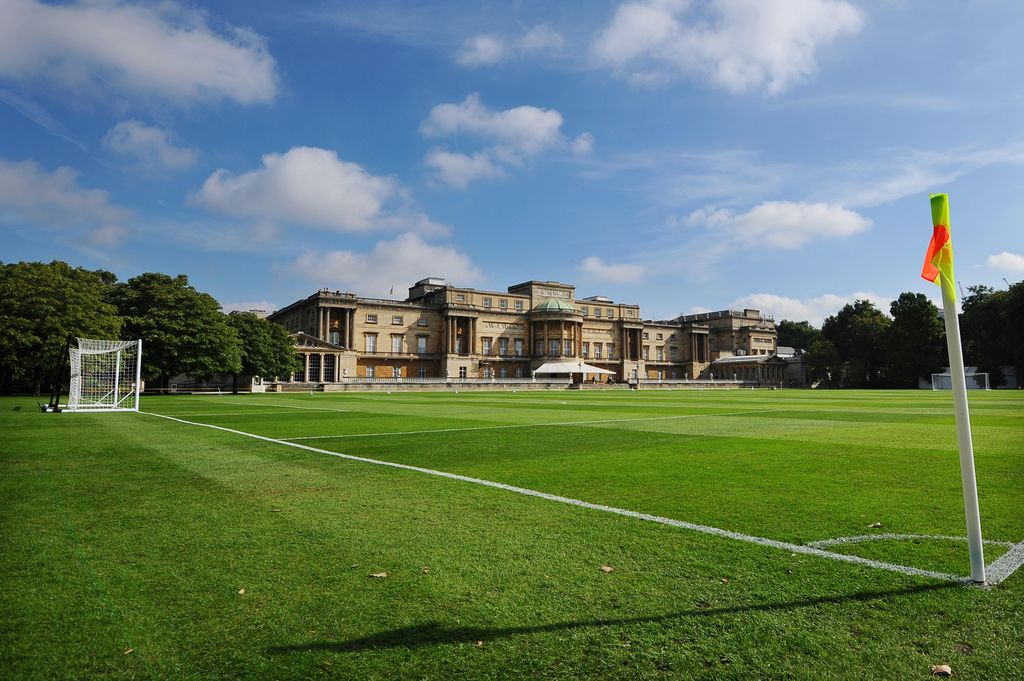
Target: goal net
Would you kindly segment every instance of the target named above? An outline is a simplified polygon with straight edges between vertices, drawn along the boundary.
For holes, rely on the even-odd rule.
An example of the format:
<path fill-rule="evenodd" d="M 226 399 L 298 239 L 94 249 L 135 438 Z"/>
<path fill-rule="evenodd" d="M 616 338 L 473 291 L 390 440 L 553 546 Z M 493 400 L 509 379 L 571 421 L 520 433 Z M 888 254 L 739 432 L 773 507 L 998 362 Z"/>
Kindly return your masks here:
<path fill-rule="evenodd" d="M 990 390 L 989 373 L 967 373 L 965 377 L 966 390 Z M 952 377 L 950 373 L 937 373 L 931 375 L 932 383 L 932 390 L 952 390 Z"/>
<path fill-rule="evenodd" d="M 138 411 L 141 386 L 141 340 L 120 341 L 77 338 L 78 347 L 69 349 L 70 367 L 70 382 L 67 411 Z"/>

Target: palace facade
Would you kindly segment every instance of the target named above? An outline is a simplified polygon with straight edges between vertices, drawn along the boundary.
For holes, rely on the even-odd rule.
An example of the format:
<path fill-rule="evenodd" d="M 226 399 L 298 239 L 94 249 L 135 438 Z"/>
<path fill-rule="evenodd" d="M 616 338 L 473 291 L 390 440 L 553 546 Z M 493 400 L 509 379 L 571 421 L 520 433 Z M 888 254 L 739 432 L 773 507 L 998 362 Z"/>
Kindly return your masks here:
<path fill-rule="evenodd" d="M 773 355 L 777 344 L 774 323 L 755 310 L 713 312 L 662 321 L 642 320 L 640 307 L 597 296 L 578 299 L 573 285 L 549 281 L 529 281 L 509 287 L 506 291 L 486 291 L 453 286 L 438 277 L 417 281 L 404 300 L 374 299 L 323 289 L 267 316 L 269 320 L 285 327 L 294 338 L 305 368 L 286 380 L 303 383 L 328 384 L 375 378 L 526 379 L 554 364 L 592 367 L 608 373 L 585 369 L 572 376 L 577 381 L 687 380 L 710 377 L 715 360 L 726 357 L 749 356 Z"/>

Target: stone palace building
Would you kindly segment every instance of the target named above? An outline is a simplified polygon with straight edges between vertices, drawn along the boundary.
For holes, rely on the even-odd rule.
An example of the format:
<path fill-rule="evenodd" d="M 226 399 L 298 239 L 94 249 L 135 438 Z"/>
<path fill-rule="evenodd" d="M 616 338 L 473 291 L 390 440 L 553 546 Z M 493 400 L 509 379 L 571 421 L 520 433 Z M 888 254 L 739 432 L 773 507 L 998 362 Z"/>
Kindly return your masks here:
<path fill-rule="evenodd" d="M 773 385 L 782 381 L 785 363 L 776 358 L 776 330 L 772 320 L 751 309 L 687 315 L 664 321 L 643 320 L 639 305 L 615 302 L 601 295 L 577 299 L 574 285 L 548 281 L 529 281 L 508 287 L 507 291 L 485 291 L 453 286 L 438 277 L 417 281 L 404 300 L 374 299 L 323 289 L 267 316 L 292 334 L 305 368 L 284 382 L 324 385 L 379 379 L 446 379 L 531 379 L 540 374 L 558 374 L 575 382 L 624 382 L 735 379 Z M 716 373 L 720 359 L 729 364 Z"/>

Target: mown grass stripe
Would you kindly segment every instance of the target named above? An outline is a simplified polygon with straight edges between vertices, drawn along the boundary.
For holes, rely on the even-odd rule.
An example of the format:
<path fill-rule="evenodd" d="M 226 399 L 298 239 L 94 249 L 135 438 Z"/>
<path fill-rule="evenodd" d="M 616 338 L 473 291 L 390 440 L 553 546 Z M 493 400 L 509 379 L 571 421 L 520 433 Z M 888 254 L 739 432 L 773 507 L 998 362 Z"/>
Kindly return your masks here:
<path fill-rule="evenodd" d="M 801 545 L 729 531 L 724 529 L 598 504 L 487 480 L 442 471 L 336 452 L 294 442 L 272 438 L 212 424 L 191 421 L 153 412 L 139 412 L 144 414 L 188 425 L 213 429 L 259 440 L 353 461 L 411 471 L 494 488 L 565 504 L 624 516 L 782 550 L 797 554 L 809 555 L 914 576 L 966 584 L 972 583 L 969 578 L 863 558 L 859 556 L 829 552 L 812 546 Z"/>

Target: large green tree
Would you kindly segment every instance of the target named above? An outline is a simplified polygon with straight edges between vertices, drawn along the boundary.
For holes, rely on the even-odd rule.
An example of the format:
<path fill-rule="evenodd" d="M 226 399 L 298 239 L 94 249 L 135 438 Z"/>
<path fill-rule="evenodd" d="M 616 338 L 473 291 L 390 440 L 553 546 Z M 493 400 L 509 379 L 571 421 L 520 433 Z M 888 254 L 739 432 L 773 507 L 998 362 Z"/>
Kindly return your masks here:
<path fill-rule="evenodd" d="M 979 371 L 989 373 L 991 386 L 1002 385 L 1005 381 L 1003 366 L 1014 365 L 1019 385 L 1024 368 L 1024 282 L 1016 282 L 1003 291 L 984 286 L 972 286 L 968 288 L 969 294 L 961 300 L 962 312 L 960 321 L 966 364 L 978 367 Z"/>
<path fill-rule="evenodd" d="M 7 392 L 13 389 L 31 388 L 36 395 L 56 379 L 56 370 L 69 336 L 115 339 L 120 338 L 121 322 L 116 309 L 105 300 L 116 277 L 109 272 L 74 268 L 61 260 L 48 263 L 30 262 L 0 264 L 0 390 Z"/>
<path fill-rule="evenodd" d="M 241 355 L 238 337 L 216 300 L 208 294 L 200 292 L 190 285 L 186 275 L 171 276 L 158 273 L 145 273 L 113 288 L 112 299 L 124 320 L 124 336 L 143 339 L 143 375 L 148 381 L 157 380 L 161 387 L 167 387 L 170 378 L 178 374 L 205 376 L 217 373 L 235 373 L 241 370 Z"/>
<path fill-rule="evenodd" d="M 832 342 L 846 365 L 846 383 L 854 387 L 865 387 L 879 385 L 881 377 L 881 371 L 885 364 L 885 334 L 891 320 L 868 300 L 858 300 L 853 303 L 845 305 L 836 315 L 826 318 L 822 327 L 822 337 Z"/>
<path fill-rule="evenodd" d="M 821 331 L 813 326 L 807 321 L 801 321 L 781 320 L 776 326 L 778 335 L 776 343 L 780 346 L 791 347 L 805 350 L 810 348 L 821 336 Z"/>
<path fill-rule="evenodd" d="M 888 383 L 895 387 L 917 388 L 919 378 L 929 376 L 948 364 L 943 322 L 940 318 L 938 309 L 924 294 L 904 292 L 889 306 L 893 321 L 887 328 L 885 336 L 886 358 L 885 373 Z"/>
<path fill-rule="evenodd" d="M 295 352 L 294 341 L 283 327 L 246 312 L 232 312 L 228 317 L 228 322 L 235 331 L 239 340 L 241 353 L 240 370 L 233 373 L 233 391 L 237 392 L 239 375 L 268 377 L 285 376 L 301 369 L 302 363 Z"/>
<path fill-rule="evenodd" d="M 808 377 L 812 384 L 824 382 L 826 386 L 831 387 L 838 381 L 843 369 L 843 361 L 838 351 L 833 343 L 822 338 L 818 338 L 807 350 L 804 356 Z"/>

